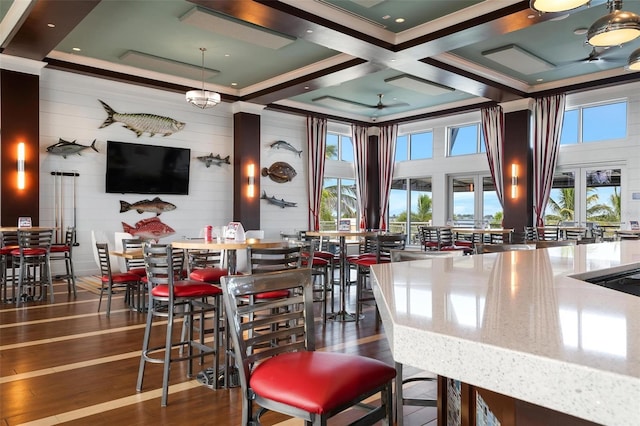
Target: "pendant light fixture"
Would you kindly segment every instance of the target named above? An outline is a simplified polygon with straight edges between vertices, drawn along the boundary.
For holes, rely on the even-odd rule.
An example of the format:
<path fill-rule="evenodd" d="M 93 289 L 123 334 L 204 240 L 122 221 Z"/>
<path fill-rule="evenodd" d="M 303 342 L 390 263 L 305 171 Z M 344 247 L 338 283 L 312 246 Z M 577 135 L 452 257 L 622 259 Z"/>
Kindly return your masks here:
<path fill-rule="evenodd" d="M 186 100 L 191 104 L 199 108 L 204 109 L 212 107 L 216 105 L 221 102 L 221 97 L 219 93 L 211 91 L 204 90 L 204 55 L 207 48 L 201 47 L 200 50 L 202 53 L 202 90 L 191 90 L 186 93 Z"/>
<path fill-rule="evenodd" d="M 632 52 L 630 56 L 629 55 L 628 63 L 626 67 L 627 70 L 634 71 L 640 71 L 640 48 Z"/>
<path fill-rule="evenodd" d="M 632 12 L 622 11 L 622 0 L 609 0 L 607 4 L 610 10 L 610 13 L 602 17 L 593 23 L 589 29 L 587 35 L 587 42 L 593 46 L 601 47 L 621 45 L 634 39 L 640 35 L 640 17 Z"/>
<path fill-rule="evenodd" d="M 579 7 L 585 4 L 590 2 L 590 0 L 530 0 L 530 7 L 535 10 L 541 12 L 562 12 L 574 9 Z"/>

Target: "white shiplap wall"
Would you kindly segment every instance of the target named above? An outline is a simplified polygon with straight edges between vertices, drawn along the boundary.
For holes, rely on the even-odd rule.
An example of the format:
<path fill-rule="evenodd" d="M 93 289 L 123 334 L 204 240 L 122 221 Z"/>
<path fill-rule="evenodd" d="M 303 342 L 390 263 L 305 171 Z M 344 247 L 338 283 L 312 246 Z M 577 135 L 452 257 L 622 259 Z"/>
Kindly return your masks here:
<path fill-rule="evenodd" d="M 77 172 L 81 175 L 76 180 L 76 224 L 79 244 L 74 253 L 74 263 L 78 276 L 97 271 L 91 248 L 90 235 L 92 230 L 102 231 L 109 236 L 112 245 L 114 232 L 123 230 L 121 221 L 133 225 L 139 220 L 156 216 L 152 213 L 120 212 L 120 199 L 131 203 L 155 196 L 136 194 L 105 194 L 106 140 L 156 145 L 191 148 L 190 186 L 188 196 L 160 195 L 161 199 L 175 204 L 178 209 L 161 214 L 160 219 L 177 232 L 165 241 L 186 236 L 197 236 L 203 226 L 208 224 L 219 225 L 228 223 L 232 217 L 233 193 L 233 165 L 207 168 L 194 157 L 211 153 L 224 156 L 233 154 L 233 122 L 229 104 L 223 103 L 211 109 L 201 110 L 184 102 L 184 95 L 52 70 L 44 69 L 40 81 L 40 176 L 41 182 L 40 217 L 42 225 L 54 225 L 54 177 L 49 174 L 53 171 Z M 159 135 L 151 137 L 147 134 L 138 137 L 119 122 L 99 130 L 107 114 L 97 99 L 102 100 L 120 113 L 147 113 L 170 117 L 186 123 L 183 130 L 166 137 Z M 45 148 L 57 142 L 60 138 L 87 146 L 95 139 L 99 154 L 89 149 L 65 158 L 47 153 Z M 73 225 L 72 195 L 73 189 L 68 177 L 62 189 L 65 200 L 64 226 Z"/>

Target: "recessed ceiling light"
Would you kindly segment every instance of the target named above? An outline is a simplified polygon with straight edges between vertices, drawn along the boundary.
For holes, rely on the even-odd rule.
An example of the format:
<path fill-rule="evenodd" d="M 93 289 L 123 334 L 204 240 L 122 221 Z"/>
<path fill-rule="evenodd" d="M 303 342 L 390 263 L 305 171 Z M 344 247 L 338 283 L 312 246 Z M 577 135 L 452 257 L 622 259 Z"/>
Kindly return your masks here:
<path fill-rule="evenodd" d="M 309 90 L 311 88 L 308 86 L 304 86 L 305 91 L 306 90 Z"/>
<path fill-rule="evenodd" d="M 392 17 L 390 15 L 386 15 L 382 17 L 382 19 L 386 20 Z"/>
<path fill-rule="evenodd" d="M 231 86 L 236 86 L 239 84 L 235 82 L 233 82 L 232 81 Z"/>
<path fill-rule="evenodd" d="M 56 25 L 53 23 L 49 23 L 46 25 L 50 28 L 55 28 Z"/>
<path fill-rule="evenodd" d="M 307 29 L 306 32 L 310 34 L 314 32 L 313 31 L 312 29 Z"/>
<path fill-rule="evenodd" d="M 226 57 L 230 57 L 231 55 L 228 53 L 227 52 L 224 56 Z"/>
<path fill-rule="evenodd" d="M 539 78 L 535 80 L 538 82 L 541 82 L 545 80 L 541 78 Z"/>
<path fill-rule="evenodd" d="M 72 50 L 75 51 L 80 52 L 81 50 L 81 48 L 75 47 L 73 47 Z"/>
<path fill-rule="evenodd" d="M 396 18 L 395 21 L 397 23 L 401 23 L 405 22 L 405 19 L 403 18 Z"/>
<path fill-rule="evenodd" d="M 587 33 L 588 29 L 583 27 L 579 28 L 577 28 L 572 32 L 576 35 L 581 36 Z"/>

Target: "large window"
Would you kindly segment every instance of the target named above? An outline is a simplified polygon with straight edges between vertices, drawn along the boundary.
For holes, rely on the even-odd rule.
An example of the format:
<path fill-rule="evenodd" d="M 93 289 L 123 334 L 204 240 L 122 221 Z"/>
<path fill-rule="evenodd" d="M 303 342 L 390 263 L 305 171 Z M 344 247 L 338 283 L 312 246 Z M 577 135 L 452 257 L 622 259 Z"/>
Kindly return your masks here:
<path fill-rule="evenodd" d="M 473 154 L 481 153 L 486 151 L 484 144 L 484 137 L 479 123 L 469 124 L 470 125 L 448 127 L 448 155 L 453 156 Z"/>
<path fill-rule="evenodd" d="M 603 141 L 608 140 L 625 138 L 627 133 L 627 101 L 581 107 L 565 111 L 561 137 L 561 145 L 565 145 Z"/>
<path fill-rule="evenodd" d="M 490 226 L 496 228 L 501 227 L 503 216 L 503 210 L 496 193 L 494 183 L 490 175 L 465 175 L 463 176 L 453 176 L 449 178 L 451 199 L 450 212 L 448 221 L 458 226 L 477 227 L 483 227 Z"/>
<path fill-rule="evenodd" d="M 433 133 L 431 131 L 427 132 L 415 133 L 398 136 L 396 140 L 395 162 L 401 161 L 423 159 L 428 159 L 433 157 Z"/>
<path fill-rule="evenodd" d="M 351 229 L 357 229 L 358 207 L 356 196 L 355 180 L 351 179 L 325 178 L 323 184 L 323 189 L 321 199 L 320 226 L 320 230 L 337 230 L 339 219 L 349 219 L 351 223 Z"/>
<path fill-rule="evenodd" d="M 338 160 L 350 162 L 354 162 L 354 153 L 352 140 L 350 136 L 329 132 L 327 133 L 326 150 L 325 154 L 327 160 Z"/>
<path fill-rule="evenodd" d="M 550 225 L 562 223 L 579 224 L 593 223 L 601 225 L 618 225 L 621 219 L 621 194 L 620 187 L 622 170 L 616 167 L 585 167 L 569 170 L 557 170 L 554 176 L 553 185 L 545 212 L 545 223 Z"/>
<path fill-rule="evenodd" d="M 407 234 L 409 244 L 419 244 L 418 226 L 431 224 L 433 211 L 432 208 L 432 188 L 431 177 L 426 178 L 404 179 L 399 179 L 393 180 L 389 200 L 389 230 L 392 232 L 399 232 Z"/>

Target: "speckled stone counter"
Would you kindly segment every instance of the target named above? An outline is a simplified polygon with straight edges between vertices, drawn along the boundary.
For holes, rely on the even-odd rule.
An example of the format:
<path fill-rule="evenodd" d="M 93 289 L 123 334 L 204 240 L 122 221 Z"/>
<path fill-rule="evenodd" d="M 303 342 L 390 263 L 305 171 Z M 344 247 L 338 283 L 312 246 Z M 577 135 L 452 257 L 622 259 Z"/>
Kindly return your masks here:
<path fill-rule="evenodd" d="M 584 280 L 608 271 L 623 271 L 640 266 L 640 241 L 617 242 L 384 264 L 372 267 L 374 292 L 394 358 L 399 362 L 584 419 L 608 425 L 640 425 L 640 297 L 592 284 Z"/>

